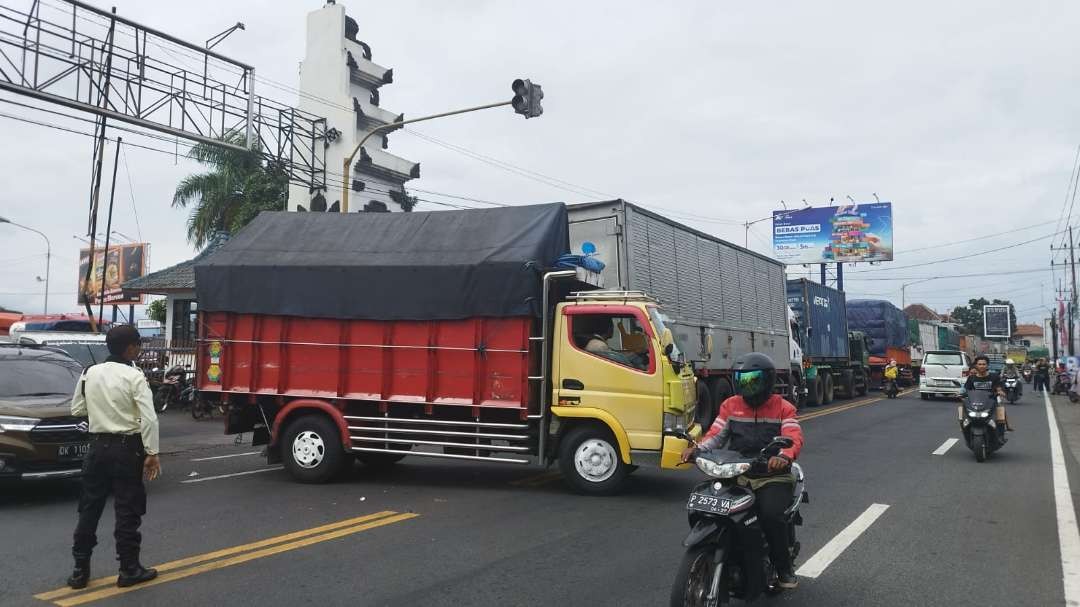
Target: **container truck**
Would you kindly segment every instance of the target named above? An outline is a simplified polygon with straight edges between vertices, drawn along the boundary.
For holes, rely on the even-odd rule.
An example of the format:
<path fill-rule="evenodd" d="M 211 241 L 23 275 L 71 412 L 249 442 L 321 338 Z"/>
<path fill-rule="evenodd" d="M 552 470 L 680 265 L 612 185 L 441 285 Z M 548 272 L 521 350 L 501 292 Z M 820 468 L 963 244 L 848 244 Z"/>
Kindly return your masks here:
<path fill-rule="evenodd" d="M 573 205 L 569 207 L 570 239 L 574 253 L 592 251 L 606 265 L 601 275 L 607 288 L 645 291 L 662 304 L 665 323 L 673 332 L 678 349 L 692 362 L 699 381 L 699 421 L 706 426 L 713 420 L 721 402 L 733 394 L 732 367 L 739 355 L 755 351 L 770 355 L 778 371 L 778 389 L 794 403 L 800 391 L 801 361 L 792 359 L 786 302 L 785 269 L 780 262 L 696 230 L 622 200 Z"/>
<path fill-rule="evenodd" d="M 557 267 L 568 251 L 567 207 L 556 204 L 463 211 L 379 214 L 263 213 L 195 268 L 199 304 L 197 386 L 202 397 L 226 407 L 226 433 L 253 432 L 253 444 L 268 444 L 267 454 L 301 482 L 327 482 L 357 459 L 370 466 L 386 466 L 410 456 L 524 465 L 557 463 L 568 483 L 580 493 L 613 493 L 636 466 L 675 468 L 687 443 L 677 435 L 701 436 L 695 420 L 696 381 L 668 326 L 664 308 L 643 292 L 593 290 L 599 278 L 577 267 Z"/>
<path fill-rule="evenodd" d="M 871 372 L 871 387 L 881 388 L 884 368 L 892 358 L 900 366 L 898 383 L 902 386 L 912 386 L 911 354 L 907 320 L 903 312 L 891 303 L 885 300 L 858 299 L 847 302 L 848 320 L 849 329 L 863 332 L 867 337 L 869 353 L 868 361 Z M 925 352 L 930 348 L 924 343 Z"/>
<path fill-rule="evenodd" d="M 806 389 L 805 405 L 830 404 L 838 394 L 845 399 L 867 394 L 869 375 L 866 339 L 864 333 L 848 331 L 845 293 L 805 279 L 787 280 L 787 305 L 794 311 L 796 322 L 792 330 L 803 352 L 803 366 Z"/>

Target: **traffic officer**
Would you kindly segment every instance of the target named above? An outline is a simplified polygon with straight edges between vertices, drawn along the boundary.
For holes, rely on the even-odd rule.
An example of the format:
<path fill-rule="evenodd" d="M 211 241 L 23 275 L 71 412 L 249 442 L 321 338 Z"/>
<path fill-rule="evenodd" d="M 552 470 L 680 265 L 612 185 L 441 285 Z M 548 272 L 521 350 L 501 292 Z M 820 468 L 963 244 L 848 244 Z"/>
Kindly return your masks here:
<path fill-rule="evenodd" d="M 76 589 L 86 588 L 90 577 L 90 563 L 92 551 L 97 542 L 96 530 L 109 493 L 114 495 L 116 549 L 120 565 L 117 586 L 126 587 L 154 579 L 158 571 L 142 567 L 139 559 L 141 539 L 139 528 L 146 509 L 146 495 L 143 480 L 152 481 L 160 475 L 161 469 L 158 456 L 159 430 L 150 389 L 143 373 L 132 363 L 141 353 L 140 335 L 133 325 L 121 325 L 108 330 L 106 341 L 110 355 L 105 362 L 86 369 L 76 385 L 71 407 L 72 416 L 89 416 L 90 446 L 83 465 L 82 490 L 78 508 L 79 516 L 74 534 L 73 551 L 75 566 L 67 585 Z"/>

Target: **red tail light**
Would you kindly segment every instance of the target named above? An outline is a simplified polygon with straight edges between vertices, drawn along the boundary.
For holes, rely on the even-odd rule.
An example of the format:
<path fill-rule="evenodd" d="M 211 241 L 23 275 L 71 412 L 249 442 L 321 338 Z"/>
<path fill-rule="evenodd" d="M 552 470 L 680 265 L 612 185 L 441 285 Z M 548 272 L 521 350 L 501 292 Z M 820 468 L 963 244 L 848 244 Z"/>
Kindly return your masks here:
<path fill-rule="evenodd" d="M 927 371 L 925 367 L 920 367 L 920 375 L 923 376 L 927 375 Z"/>
<path fill-rule="evenodd" d="M 962 370 L 962 377 L 966 378 L 967 377 L 969 376 L 969 370 L 965 369 L 966 370 Z"/>

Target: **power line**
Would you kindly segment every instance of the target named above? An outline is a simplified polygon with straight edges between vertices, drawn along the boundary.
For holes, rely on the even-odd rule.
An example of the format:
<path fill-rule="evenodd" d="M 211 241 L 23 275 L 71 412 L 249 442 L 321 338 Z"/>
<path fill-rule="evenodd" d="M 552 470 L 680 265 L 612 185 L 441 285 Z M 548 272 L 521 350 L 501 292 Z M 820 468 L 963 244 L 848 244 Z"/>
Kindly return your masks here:
<path fill-rule="evenodd" d="M 917 280 L 929 278 L 935 278 L 942 279 L 1010 275 L 1045 272 L 1050 269 L 1043 267 L 1020 270 L 1008 271 L 997 271 L 978 273 L 934 276 L 914 276 L 892 277 L 867 277 L 865 278 L 845 276 L 845 282 L 850 281 L 888 281 Z"/>
<path fill-rule="evenodd" d="M 897 254 L 909 253 L 932 249 L 939 249 L 945 247 L 977 241 L 982 239 L 1011 234 L 1017 232 L 1044 226 L 1053 223 L 1060 223 L 1060 219 L 1056 221 L 1052 220 L 1017 228 L 1006 231 L 978 236 L 963 240 L 954 241 L 942 244 L 903 250 L 894 252 Z"/>
<path fill-rule="evenodd" d="M 137 233 L 140 243 L 143 239 L 134 194 L 134 188 L 131 173 L 126 156 L 126 152 L 121 146 L 121 158 L 123 162 L 129 186 L 129 193 L 131 201 L 134 218 L 136 225 Z"/>
<path fill-rule="evenodd" d="M 905 269 L 919 267 L 952 261 L 967 259 L 990 253 L 998 252 L 1010 249 L 1055 237 L 1060 232 L 1056 232 L 1026 241 L 992 249 L 977 252 L 965 255 L 903 266 L 875 268 L 867 270 L 852 271 L 852 274 L 857 274 Z"/>

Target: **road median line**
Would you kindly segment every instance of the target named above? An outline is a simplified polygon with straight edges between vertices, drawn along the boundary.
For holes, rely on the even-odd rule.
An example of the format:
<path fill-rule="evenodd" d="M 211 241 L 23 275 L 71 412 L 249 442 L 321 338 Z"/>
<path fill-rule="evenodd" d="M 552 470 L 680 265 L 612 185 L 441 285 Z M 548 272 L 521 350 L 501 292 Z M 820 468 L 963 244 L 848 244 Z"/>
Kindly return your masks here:
<path fill-rule="evenodd" d="M 391 511 L 382 511 L 375 513 L 273 537 L 251 543 L 239 545 L 168 562 L 155 566 L 159 574 L 212 560 L 230 556 L 327 532 L 389 517 L 398 513 Z M 116 579 L 116 575 L 94 579 L 83 589 L 73 589 L 66 587 L 34 595 L 34 598 L 47 601 L 100 588 L 114 586 Z"/>
<path fill-rule="evenodd" d="M 869 405 L 877 403 L 886 400 L 886 396 L 881 396 L 872 398 L 834 406 L 826 409 L 811 412 L 805 415 L 800 415 L 798 420 L 804 421 Z M 898 393 L 898 397 L 909 393 L 913 390 L 907 390 Z"/>

